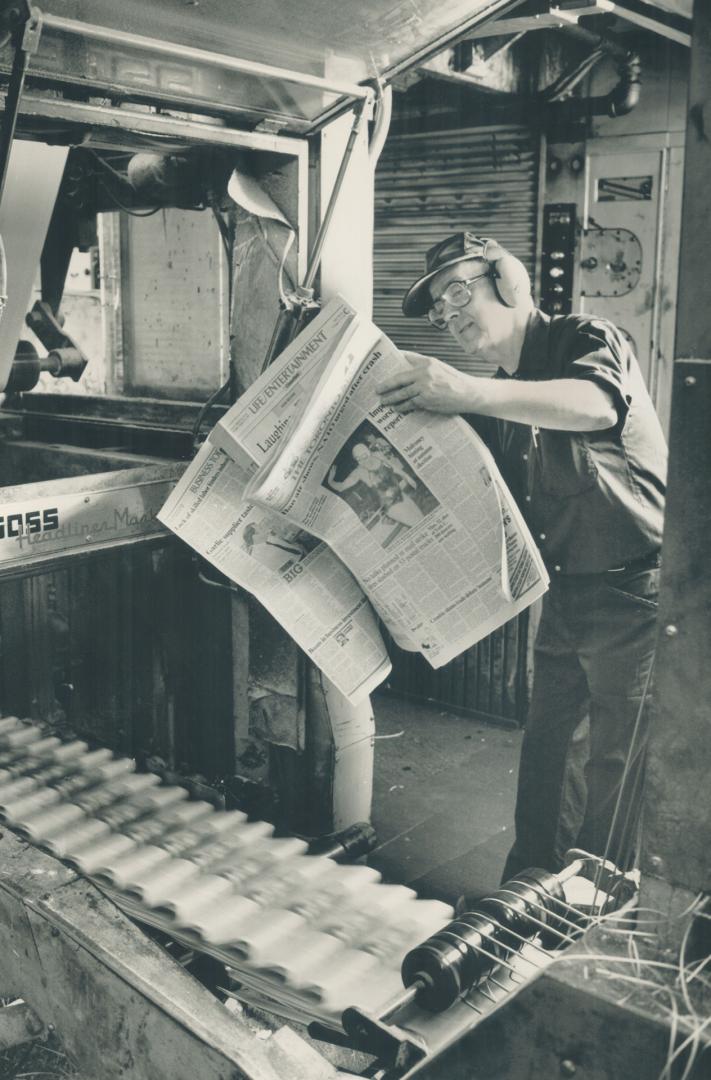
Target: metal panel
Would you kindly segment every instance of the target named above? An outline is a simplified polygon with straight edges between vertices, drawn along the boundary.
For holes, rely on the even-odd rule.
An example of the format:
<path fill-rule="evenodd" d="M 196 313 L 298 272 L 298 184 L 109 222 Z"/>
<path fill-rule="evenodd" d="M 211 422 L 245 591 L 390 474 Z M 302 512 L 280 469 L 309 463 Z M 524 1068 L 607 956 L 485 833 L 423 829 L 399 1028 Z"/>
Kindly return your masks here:
<path fill-rule="evenodd" d="M 198 580 L 189 551 L 169 536 L 161 546 L 132 548 L 74 558 L 63 568 L 0 582 L 0 700 L 5 713 L 55 719 L 64 717 L 74 730 L 128 754 L 156 754 L 184 772 L 198 772 L 211 779 L 235 772 L 233 715 L 247 711 L 246 701 L 237 700 L 232 656 L 233 634 L 239 633 L 225 590 L 207 587 Z"/>
<path fill-rule="evenodd" d="M 389 139 L 376 172 L 374 278 L 375 283 L 374 320 L 401 348 L 430 353 L 467 371 L 491 373 L 480 363 L 464 357 L 451 336 L 433 329 L 425 320 L 404 319 L 400 309 L 403 291 L 422 271 L 425 250 L 448 233 L 467 227 L 496 239 L 522 260 L 534 277 L 538 208 L 539 136 L 530 130 L 516 126 L 495 126 L 400 135 Z"/>

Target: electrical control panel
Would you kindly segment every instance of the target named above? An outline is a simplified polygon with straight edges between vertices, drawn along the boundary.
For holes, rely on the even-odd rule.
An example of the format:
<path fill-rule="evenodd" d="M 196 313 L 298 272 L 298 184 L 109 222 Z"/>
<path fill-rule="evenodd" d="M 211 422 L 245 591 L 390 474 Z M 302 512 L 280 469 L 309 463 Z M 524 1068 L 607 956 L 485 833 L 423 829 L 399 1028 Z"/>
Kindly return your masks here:
<path fill-rule="evenodd" d="M 544 205 L 541 262 L 541 288 L 540 307 L 547 313 L 551 315 L 571 313 L 572 308 L 574 261 L 576 238 L 576 203 L 553 203 Z"/>

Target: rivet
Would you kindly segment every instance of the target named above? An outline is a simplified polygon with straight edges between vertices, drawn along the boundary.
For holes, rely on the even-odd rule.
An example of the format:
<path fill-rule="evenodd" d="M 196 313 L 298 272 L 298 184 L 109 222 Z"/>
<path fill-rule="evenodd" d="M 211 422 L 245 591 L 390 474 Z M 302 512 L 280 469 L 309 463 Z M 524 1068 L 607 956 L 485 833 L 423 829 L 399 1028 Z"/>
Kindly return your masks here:
<path fill-rule="evenodd" d="M 576 1073 L 577 1067 L 575 1062 L 570 1059 L 563 1059 L 560 1064 L 560 1072 L 562 1076 L 571 1077 Z"/>
<path fill-rule="evenodd" d="M 678 629 L 676 625 L 672 624 L 668 624 L 664 629 L 665 635 L 669 637 L 675 637 L 678 633 Z"/>
<path fill-rule="evenodd" d="M 658 855 L 651 856 L 649 861 L 651 866 L 655 869 L 661 869 L 663 865 L 663 859 Z"/>
<path fill-rule="evenodd" d="M 689 375 L 684 378 L 684 385 L 688 387 L 692 387 L 696 385 L 697 381 L 696 377 L 692 375 Z"/>

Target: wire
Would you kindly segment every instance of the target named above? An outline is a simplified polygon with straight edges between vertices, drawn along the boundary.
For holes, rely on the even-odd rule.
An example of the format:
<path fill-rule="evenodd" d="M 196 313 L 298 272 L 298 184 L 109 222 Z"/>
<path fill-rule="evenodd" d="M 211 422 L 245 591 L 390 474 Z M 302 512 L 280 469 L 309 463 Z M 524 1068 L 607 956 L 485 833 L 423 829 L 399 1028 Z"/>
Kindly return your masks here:
<path fill-rule="evenodd" d="M 284 276 L 286 260 L 295 239 L 295 230 L 289 229 L 286 243 L 283 250 L 278 269 L 278 288 L 281 302 L 285 308 L 289 308 L 291 303 L 285 292 L 284 285 Z"/>
<path fill-rule="evenodd" d="M 104 190 L 111 200 L 119 209 L 133 217 L 141 218 L 150 217 L 165 207 L 158 206 L 147 211 L 138 211 L 130 208 L 120 201 L 115 194 L 105 182 L 99 177 L 99 181 Z"/>
<path fill-rule="evenodd" d="M 611 821 L 606 842 L 604 853 L 596 871 L 594 882 L 595 891 L 593 896 L 592 909 L 595 909 L 601 881 L 603 866 L 609 859 L 614 834 L 622 805 L 623 794 L 631 769 L 634 758 L 640 751 L 635 749 L 639 733 L 652 675 L 655 657 L 653 653 L 651 659 L 633 729 Z"/>
<path fill-rule="evenodd" d="M 222 216 L 215 205 L 211 205 L 211 209 L 219 229 L 225 253 L 229 264 L 231 257 L 231 251 L 229 237 L 229 229 Z"/>
<path fill-rule="evenodd" d="M 565 95 L 571 92 L 574 87 L 581 81 L 604 56 L 604 49 L 596 48 L 574 69 L 565 73 L 554 83 L 543 92 L 545 103 L 557 102 Z"/>
<path fill-rule="evenodd" d="M 126 176 L 113 167 L 108 161 L 98 154 L 98 152 L 91 148 L 86 148 L 88 151 L 100 165 L 108 171 L 122 183 L 129 186 L 131 185 Z"/>
<path fill-rule="evenodd" d="M 240 593 L 241 589 L 236 585 L 231 583 L 219 582 L 212 579 L 201 570 L 197 569 L 197 576 L 200 581 L 205 584 L 215 588 L 227 590 L 234 593 Z"/>
<path fill-rule="evenodd" d="M 204 402 L 199 411 L 192 430 L 192 439 L 193 453 L 198 449 L 196 444 L 203 421 L 208 411 L 230 387 L 230 381 L 229 379 L 224 383 Z"/>

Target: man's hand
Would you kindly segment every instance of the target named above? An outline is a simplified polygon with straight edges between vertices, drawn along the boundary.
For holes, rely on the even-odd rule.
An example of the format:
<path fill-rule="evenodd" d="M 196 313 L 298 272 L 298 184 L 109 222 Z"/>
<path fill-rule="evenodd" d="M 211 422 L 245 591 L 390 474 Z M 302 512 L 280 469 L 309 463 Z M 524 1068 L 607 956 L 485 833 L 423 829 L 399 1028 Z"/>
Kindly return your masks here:
<path fill-rule="evenodd" d="M 454 414 L 472 410 L 472 377 L 458 371 L 449 365 L 431 356 L 407 351 L 403 353 L 410 365 L 382 381 L 376 388 L 381 397 L 383 404 L 392 406 L 404 413 L 419 409 L 425 409 L 439 413 Z"/>

